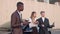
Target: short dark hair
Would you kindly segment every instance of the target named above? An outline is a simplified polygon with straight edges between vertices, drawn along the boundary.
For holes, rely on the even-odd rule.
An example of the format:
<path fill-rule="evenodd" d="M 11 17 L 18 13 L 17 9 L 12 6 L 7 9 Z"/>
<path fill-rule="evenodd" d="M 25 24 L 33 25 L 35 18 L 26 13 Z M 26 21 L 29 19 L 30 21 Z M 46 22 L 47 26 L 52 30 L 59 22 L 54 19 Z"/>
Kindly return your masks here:
<path fill-rule="evenodd" d="M 45 11 L 41 11 L 40 14 L 45 13 Z"/>
<path fill-rule="evenodd" d="M 23 5 L 23 3 L 21 2 L 17 2 L 17 6 Z"/>

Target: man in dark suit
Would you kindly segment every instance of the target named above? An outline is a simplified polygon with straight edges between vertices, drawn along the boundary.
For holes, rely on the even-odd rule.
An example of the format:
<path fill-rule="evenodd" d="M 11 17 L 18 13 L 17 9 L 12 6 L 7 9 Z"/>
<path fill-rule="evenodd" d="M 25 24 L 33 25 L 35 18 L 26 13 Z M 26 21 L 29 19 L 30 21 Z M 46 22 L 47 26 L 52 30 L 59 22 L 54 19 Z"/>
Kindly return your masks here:
<path fill-rule="evenodd" d="M 40 12 L 41 16 L 39 19 L 36 20 L 39 22 L 39 34 L 49 34 L 48 29 L 49 28 L 53 27 L 53 23 L 50 27 L 49 20 L 49 19 L 45 17 L 45 12 L 43 11 Z"/>
<path fill-rule="evenodd" d="M 11 16 L 11 24 L 12 30 L 12 34 L 23 34 L 22 27 L 21 28 L 22 20 L 22 13 L 20 12 L 22 12 L 24 8 L 23 4 L 24 5 L 22 2 L 18 2 L 17 5 L 17 9 Z"/>

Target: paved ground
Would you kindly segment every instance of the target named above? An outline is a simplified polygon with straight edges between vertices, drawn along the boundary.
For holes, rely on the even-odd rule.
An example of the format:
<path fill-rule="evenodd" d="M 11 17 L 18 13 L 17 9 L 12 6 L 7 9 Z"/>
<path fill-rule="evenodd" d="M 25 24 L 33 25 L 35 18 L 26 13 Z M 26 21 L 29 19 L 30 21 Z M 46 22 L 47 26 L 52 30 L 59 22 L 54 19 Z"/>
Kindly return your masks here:
<path fill-rule="evenodd" d="M 60 34 L 60 30 L 55 30 L 51 31 L 52 33 L 53 34 Z"/>
<path fill-rule="evenodd" d="M 52 30 L 52 32 L 51 30 L 52 34 L 60 34 L 60 30 Z M 0 31 L 0 34 L 8 34 L 10 32 L 6 32 Z"/>

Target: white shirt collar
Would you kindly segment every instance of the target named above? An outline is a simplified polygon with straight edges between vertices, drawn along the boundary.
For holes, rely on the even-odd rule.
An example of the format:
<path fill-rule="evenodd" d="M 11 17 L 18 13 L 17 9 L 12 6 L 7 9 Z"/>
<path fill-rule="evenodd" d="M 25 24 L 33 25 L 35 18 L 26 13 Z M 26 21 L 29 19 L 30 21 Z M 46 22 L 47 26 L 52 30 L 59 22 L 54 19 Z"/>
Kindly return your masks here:
<path fill-rule="evenodd" d="M 22 11 L 19 12 L 18 10 L 16 11 L 20 14 L 22 14 Z"/>
<path fill-rule="evenodd" d="M 43 23 L 45 19 L 45 18 L 46 17 L 42 17 Z"/>

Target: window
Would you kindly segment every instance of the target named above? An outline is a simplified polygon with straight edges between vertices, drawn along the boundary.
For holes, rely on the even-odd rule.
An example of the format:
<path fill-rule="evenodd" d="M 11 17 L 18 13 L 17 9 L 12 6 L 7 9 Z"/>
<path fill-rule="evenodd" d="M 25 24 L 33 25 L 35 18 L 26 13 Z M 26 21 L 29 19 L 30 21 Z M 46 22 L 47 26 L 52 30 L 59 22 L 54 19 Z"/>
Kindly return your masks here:
<path fill-rule="evenodd" d="M 49 0 L 50 5 L 51 4 L 60 5 L 60 0 Z"/>
<path fill-rule="evenodd" d="M 56 3 L 60 4 L 60 0 L 36 0 L 39 2 L 45 2 L 51 4 L 55 4 Z"/>
<path fill-rule="evenodd" d="M 36 0 L 39 2 L 44 2 L 44 0 Z"/>
<path fill-rule="evenodd" d="M 39 2 L 44 2 L 49 3 L 49 0 L 36 0 Z"/>
<path fill-rule="evenodd" d="M 55 4 L 56 1 L 57 3 L 57 0 L 49 0 L 50 5 L 51 4 Z"/>

